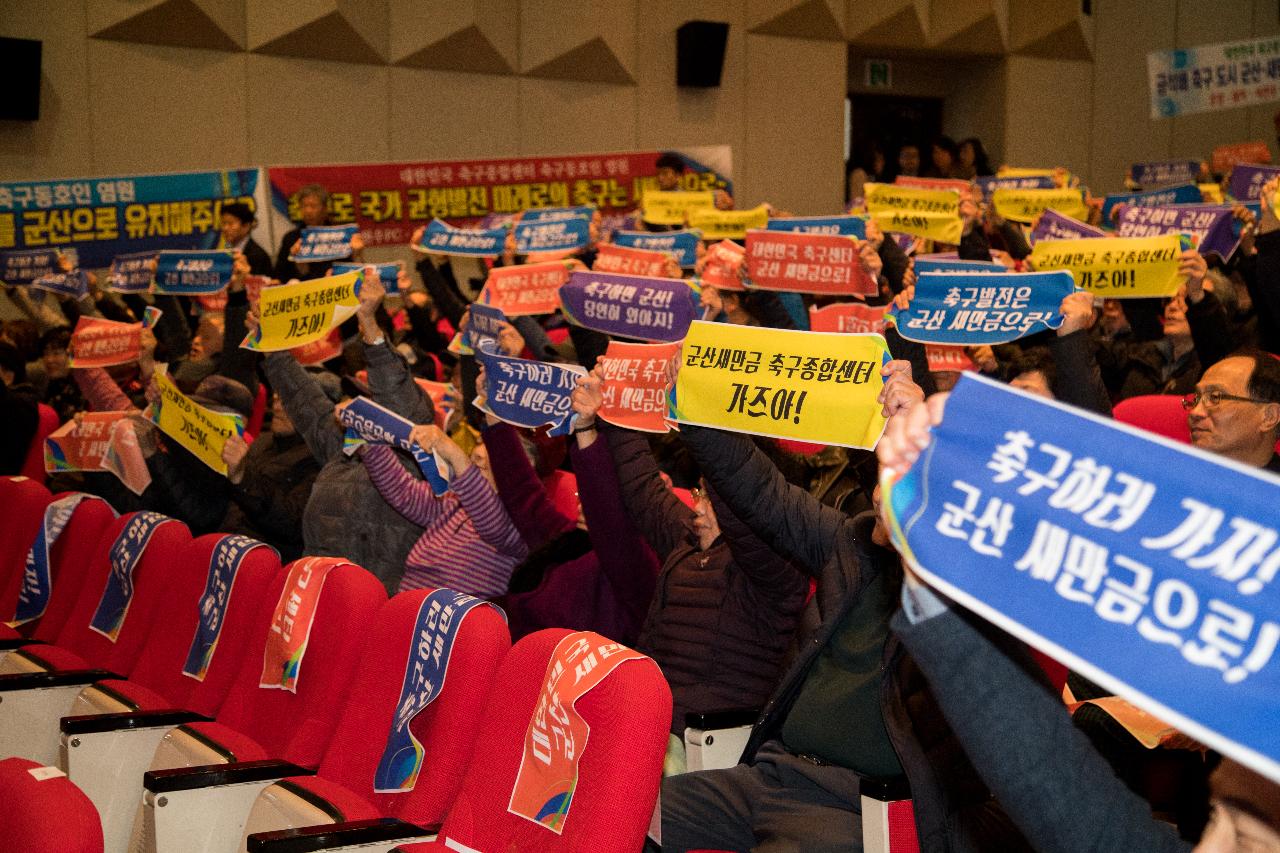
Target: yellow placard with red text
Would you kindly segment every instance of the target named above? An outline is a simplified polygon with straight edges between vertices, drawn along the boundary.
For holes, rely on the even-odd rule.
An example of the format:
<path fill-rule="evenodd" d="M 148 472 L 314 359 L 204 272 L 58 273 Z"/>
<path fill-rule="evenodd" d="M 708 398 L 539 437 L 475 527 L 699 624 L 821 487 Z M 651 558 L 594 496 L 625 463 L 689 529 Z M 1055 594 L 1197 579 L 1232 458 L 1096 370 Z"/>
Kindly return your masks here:
<path fill-rule="evenodd" d="M 868 183 L 865 187 L 865 203 L 869 215 L 883 231 L 909 234 L 949 244 L 959 244 L 963 233 L 963 222 L 959 214 L 960 194 L 954 190 L 924 189 L 881 183 Z"/>
<path fill-rule="evenodd" d="M 1081 190 L 1069 188 L 1035 189 L 997 188 L 992 195 L 992 202 L 996 213 L 1008 221 L 1030 224 L 1047 210 L 1053 210 L 1079 220 L 1087 221 L 1089 212 Z"/>

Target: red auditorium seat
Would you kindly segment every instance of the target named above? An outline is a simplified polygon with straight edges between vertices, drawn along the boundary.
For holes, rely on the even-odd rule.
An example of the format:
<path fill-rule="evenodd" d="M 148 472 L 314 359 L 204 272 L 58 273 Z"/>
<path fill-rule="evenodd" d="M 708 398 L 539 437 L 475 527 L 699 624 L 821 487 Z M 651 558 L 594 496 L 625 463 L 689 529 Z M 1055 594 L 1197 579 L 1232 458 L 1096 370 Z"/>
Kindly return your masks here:
<path fill-rule="evenodd" d="M 22 467 L 21 474 L 43 483 L 46 477 L 44 447 L 46 438 L 59 428 L 60 423 L 56 411 L 44 403 L 38 403 L 38 418 L 36 432 L 29 447 Z"/>
<path fill-rule="evenodd" d="M 0 478 L 0 507 L 5 508 L 0 518 L 0 583 L 6 587 L 16 579 L 19 584 L 27 552 L 41 525 L 45 509 L 53 497 L 40 480 L 22 476 Z M 0 608 L 4 600 L 0 598 Z"/>
<path fill-rule="evenodd" d="M 39 851 L 43 853 L 104 853 L 103 839 L 93 804 L 64 776 L 53 768 L 42 767 L 38 762 L 16 757 L 0 759 L 0 789 L 31 785 L 36 793 L 34 799 L 20 802 L 0 799 L 0 851 Z"/>
<path fill-rule="evenodd" d="M 1175 395 L 1142 395 L 1122 400 L 1114 406 L 1113 415 L 1115 420 L 1183 443 L 1190 443 L 1190 432 L 1187 422 L 1187 413 L 1182 407 L 1182 397 Z"/>

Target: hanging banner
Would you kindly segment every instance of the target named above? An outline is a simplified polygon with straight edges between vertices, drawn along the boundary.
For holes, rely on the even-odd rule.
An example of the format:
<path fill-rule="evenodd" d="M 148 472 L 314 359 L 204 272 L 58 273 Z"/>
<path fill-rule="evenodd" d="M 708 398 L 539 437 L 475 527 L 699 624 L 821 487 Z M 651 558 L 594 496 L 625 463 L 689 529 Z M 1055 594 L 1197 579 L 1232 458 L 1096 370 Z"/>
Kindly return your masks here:
<path fill-rule="evenodd" d="M 47 473 L 71 471 L 106 471 L 105 460 L 112 438 L 112 429 L 115 423 L 128 416 L 126 411 L 109 412 L 85 412 L 68 421 L 46 437 L 44 448 L 45 469 Z"/>
<path fill-rule="evenodd" d="M 904 338 L 923 343 L 974 345 L 1007 343 L 1037 332 L 1060 327 L 1064 319 L 1058 310 L 1063 299 L 1075 291 L 1074 281 L 1069 271 L 985 274 L 977 276 L 964 273 L 930 273 L 919 276 L 908 309 L 889 308 L 888 313 Z"/>
<path fill-rule="evenodd" d="M 114 643 L 125 622 L 135 589 L 133 574 L 152 536 L 159 527 L 175 520 L 156 512 L 138 512 L 116 538 L 109 552 L 110 568 L 105 587 L 90 623 L 90 629 Z"/>
<path fill-rule="evenodd" d="M 343 452 L 350 456 L 359 447 L 366 444 L 384 444 L 404 450 L 413 456 L 434 494 L 440 496 L 449 490 L 450 469 L 443 461 L 411 440 L 410 434 L 415 425 L 411 422 L 368 398 L 361 396 L 354 399 L 340 411 L 339 422 L 345 429 L 343 440 Z"/>
<path fill-rule="evenodd" d="M 603 402 L 598 413 L 600 419 L 620 427 L 647 432 L 662 433 L 670 431 L 666 421 L 668 372 L 672 360 L 678 357 L 681 346 L 679 341 L 656 344 L 641 344 L 614 340 L 609 343 L 607 351 L 598 361 L 604 380 L 602 388 Z"/>
<path fill-rule="evenodd" d="M 157 255 L 155 273 L 155 289 L 157 293 L 180 295 L 211 294 L 221 292 L 230 282 L 233 271 L 234 258 L 232 252 L 221 250 L 211 251 L 162 251 Z"/>
<path fill-rule="evenodd" d="M 875 446 L 886 424 L 876 398 L 883 386 L 881 368 L 891 357 L 884 339 L 878 335 L 833 334 L 730 325 L 695 321 L 685 338 L 674 396 L 669 399 L 669 417 L 679 422 L 766 436 L 870 449 Z"/>
<path fill-rule="evenodd" d="M 1280 100 L 1280 64 L 1273 62 L 1280 54 L 1280 39 L 1270 38 L 1208 45 L 1165 51 L 1154 51 L 1146 54 L 1150 92 L 1150 118 L 1156 119 L 1188 114 L 1244 107 Z"/>
<path fill-rule="evenodd" d="M 652 190 L 645 193 L 643 200 L 642 218 L 646 222 L 656 225 L 669 225 L 682 226 L 689 222 L 691 214 L 698 210 L 715 210 L 715 193 L 711 190 L 689 191 L 668 191 Z"/>
<path fill-rule="evenodd" d="M 653 277 L 664 277 L 670 256 L 659 251 L 631 248 L 608 244 L 602 244 L 598 247 L 596 256 L 591 269 L 596 272 Z"/>
<path fill-rule="evenodd" d="M 1074 274 L 1077 287 L 1107 298 L 1165 297 L 1175 295 L 1186 279 L 1178 271 L 1179 254 L 1191 245 L 1181 234 L 1167 234 L 1155 237 L 1043 241 L 1036 243 L 1029 260 L 1039 271 L 1067 270 Z"/>
<path fill-rule="evenodd" d="M 876 296 L 879 292 L 878 282 L 869 275 L 863 266 L 857 239 L 845 236 L 764 230 L 748 231 L 746 239 L 747 276 L 753 287 L 765 290 L 844 296 Z"/>
<path fill-rule="evenodd" d="M 1137 185 L 1148 188 L 1174 184 L 1195 183 L 1199 180 L 1200 162 L 1195 160 L 1177 160 L 1175 161 L 1153 161 L 1134 163 L 1130 168 L 1130 178 Z"/>
<path fill-rule="evenodd" d="M 359 230 L 356 225 L 311 226 L 303 228 L 297 245 L 292 248 L 288 260 L 299 263 L 312 263 L 338 260 L 350 257 L 352 253 L 351 242 Z"/>
<path fill-rule="evenodd" d="M 342 558 L 328 557 L 304 557 L 290 564 L 282 592 L 274 611 L 264 653 L 263 671 L 260 677 L 259 687 L 270 689 L 282 689 L 296 694 L 301 664 L 304 658 L 311 630 L 324 582 L 331 571 L 342 566 L 355 566 Z"/>
<path fill-rule="evenodd" d="M 375 772 L 373 786 L 375 793 L 397 793 L 413 790 L 423 763 L 424 745 L 410 732 L 413 719 L 437 698 L 445 688 L 452 650 L 467 615 L 476 607 L 482 605 L 494 606 L 480 599 L 447 589 L 435 589 L 422 599 L 418 612 L 414 630 L 411 635 L 401 690 L 385 745 Z"/>
<path fill-rule="evenodd" d="M 516 265 L 491 269 L 477 301 L 498 308 L 508 317 L 555 313 L 559 305 L 559 288 L 569 280 L 571 272 L 586 269 L 580 261 L 570 259 L 533 264 Z"/>
<path fill-rule="evenodd" d="M 588 246 L 590 242 L 590 221 L 588 217 L 541 219 L 522 220 L 514 228 L 517 245 L 517 252 L 523 254 L 547 252 L 573 252 Z"/>
<path fill-rule="evenodd" d="M 411 246 L 416 250 L 429 253 L 468 257 L 493 258 L 502 254 L 509 231 L 506 227 L 486 229 L 470 229 L 454 227 L 440 220 L 433 220 L 427 227 L 423 234 L 421 243 Z"/>
<path fill-rule="evenodd" d="M 1228 191 L 1235 200 L 1244 202 L 1257 200 L 1260 196 L 1264 184 L 1280 176 L 1280 166 L 1250 165 L 1240 164 L 1232 168 L 1228 184 Z"/>
<path fill-rule="evenodd" d="M 367 276 L 369 268 L 374 268 L 377 272 L 380 282 L 388 295 L 396 295 L 400 293 L 399 282 L 399 276 L 403 268 L 400 262 L 369 264 L 350 262 L 334 262 L 330 268 L 334 276 L 360 271 L 364 271 Z"/>
<path fill-rule="evenodd" d="M 52 249 L 38 249 L 40 250 L 6 251 L 0 254 L 0 281 L 7 285 L 13 286 L 30 284 L 37 279 L 58 272 L 59 253 Z"/>
<path fill-rule="evenodd" d="M 1030 235 L 1030 240 L 1033 245 L 1042 240 L 1072 240 L 1104 237 L 1108 234 L 1101 229 L 1051 210 L 1046 210 L 1037 221 Z"/>
<path fill-rule="evenodd" d="M 1120 213 L 1116 231 L 1119 237 L 1139 237 L 1173 233 L 1184 233 L 1190 235 L 1193 243 L 1202 255 L 1217 254 L 1224 260 L 1229 259 L 1240 241 L 1234 230 L 1235 220 L 1231 206 L 1224 205 L 1215 209 L 1209 206 L 1125 207 Z"/>
<path fill-rule="evenodd" d="M 1037 189 L 1051 189 L 1058 186 L 1051 176 L 1010 177 L 981 176 L 974 179 L 975 183 L 982 192 L 985 201 L 990 201 L 994 192 L 1000 189 L 1018 190 Z"/>
<path fill-rule="evenodd" d="M 217 412 L 197 403 L 181 392 L 165 372 L 157 370 L 154 377 L 162 399 L 152 407 L 151 417 L 163 432 L 201 461 L 220 474 L 227 475 L 227 465 L 221 458 L 226 441 L 234 434 L 244 437 L 244 421 L 240 415 Z"/>
<path fill-rule="evenodd" d="M 1273 584 L 1280 562 L 1274 507 L 1280 502 L 1280 481 L 1273 475 L 983 378 L 964 376 L 947 401 L 944 416 L 917 462 L 905 473 L 882 472 L 883 499 L 895 544 L 914 569 L 948 597 L 1196 740 L 1280 781 L 1280 729 L 1273 724 L 1280 672 L 1275 653 L 1280 641 L 1280 590 Z M 1000 412 L 1003 428 L 992 429 L 992 412 Z"/>
<path fill-rule="evenodd" d="M 613 232 L 612 243 L 614 248 L 626 248 L 650 251 L 673 255 L 682 268 L 693 268 L 697 261 L 697 251 L 701 236 L 700 232 L 685 230 L 662 232 L 649 232 L 620 230 Z M 608 244 L 600 244 L 597 248 L 602 252 Z M 605 270 L 610 271 L 627 272 L 624 270 Z"/>
<path fill-rule="evenodd" d="M 263 543 L 242 535 L 225 535 L 219 539 L 212 552 L 207 574 L 205 590 L 198 603 L 199 618 L 182 672 L 197 681 L 203 682 L 213 658 L 223 625 L 236 577 L 244 560 L 254 548 L 268 547 Z"/>
<path fill-rule="evenodd" d="M 1009 269 L 999 262 L 974 261 L 917 256 L 913 261 L 913 270 L 917 276 L 931 273 L 1008 273 Z"/>
<path fill-rule="evenodd" d="M 883 231 L 904 233 L 949 244 L 959 244 L 963 233 L 963 222 L 959 215 L 960 194 L 956 191 L 920 189 L 877 183 L 867 183 L 865 191 L 865 201 L 871 217 Z"/>
<path fill-rule="evenodd" d="M 1180 204 L 1199 203 L 1203 200 L 1198 187 L 1194 184 L 1185 184 L 1177 186 L 1137 193 L 1115 194 L 1107 195 L 1104 200 L 1102 212 L 1102 223 L 1109 225 L 1115 222 L 1116 206 L 1131 206 L 1148 207 Z"/>
<path fill-rule="evenodd" d="M 721 290 L 738 291 L 746 290 L 742 277 L 745 267 L 746 251 L 743 246 L 728 240 L 723 240 L 708 248 L 701 278 L 703 283 Z"/>
<path fill-rule="evenodd" d="M 249 333 L 241 344 L 242 348 L 263 352 L 271 352 L 292 349 L 323 340 L 330 332 L 355 314 L 359 305 L 359 296 L 364 274 L 362 270 L 354 272 L 264 288 L 259 293 L 259 328 Z"/>
<path fill-rule="evenodd" d="M 748 230 L 765 228 L 768 221 L 768 209 L 764 204 L 744 211 L 736 210 L 696 209 L 689 214 L 689 228 L 699 230 L 705 240 L 739 240 L 744 239 Z"/>
<path fill-rule="evenodd" d="M 646 341 L 677 341 L 683 338 L 690 324 L 701 313 L 694 293 L 683 279 L 651 278 L 585 271 L 577 271 L 559 291 L 563 314 L 574 323 L 607 334 Z"/>
<path fill-rule="evenodd" d="M 868 333 L 883 334 L 886 327 L 886 315 L 889 305 L 871 306 L 861 303 L 838 303 L 819 308 L 813 305 L 809 309 L 810 330 L 816 332 L 826 332 L 864 334 Z"/>
<path fill-rule="evenodd" d="M 1271 153 L 1268 144 L 1264 141 L 1252 141 L 1218 146 L 1213 149 L 1211 160 L 1211 165 L 1214 172 L 1225 175 L 1231 171 L 1233 167 L 1239 164 L 1267 164 L 1271 162 Z"/>
<path fill-rule="evenodd" d="M 79 300 L 88 294 L 88 280 L 86 272 L 80 268 L 67 273 L 57 272 L 46 273 L 31 282 L 30 286 Z"/>
<path fill-rule="evenodd" d="M 51 555 L 53 547 L 81 502 L 86 499 L 97 500 L 102 499 L 83 493 L 70 493 L 54 500 L 45 509 L 41 528 L 26 556 L 22 580 L 17 599 L 14 618 L 10 625 L 17 626 L 41 617 L 47 608 L 52 592 Z"/>
<path fill-rule="evenodd" d="M 977 370 L 977 366 L 963 346 L 951 346 L 930 344 L 925 347 L 929 372 L 960 372 Z"/>
<path fill-rule="evenodd" d="M 565 435 L 572 430 L 576 415 L 572 410 L 571 394 L 579 379 L 587 375 L 586 370 L 578 365 L 561 365 L 503 356 L 482 349 L 476 351 L 476 358 L 486 370 L 486 396 L 475 401 L 476 406 L 510 424 L 533 429 L 548 425 L 552 427 L 547 434 L 552 436 Z"/>
<path fill-rule="evenodd" d="M 140 356 L 142 323 L 123 323 L 82 315 L 78 319 L 69 344 L 69 363 L 72 368 L 104 367 L 135 362 Z"/>
<path fill-rule="evenodd" d="M 1073 188 L 1054 188 L 1050 189 L 996 189 L 992 195 L 992 203 L 996 214 L 1010 221 L 1029 225 L 1047 210 L 1054 210 L 1064 215 L 1078 219 L 1087 218 L 1089 211 L 1084 199 L 1082 190 Z"/>
<path fill-rule="evenodd" d="M 108 275 L 108 289 L 116 292 L 127 293 L 140 293 L 149 291 L 155 277 L 157 252 L 139 252 L 119 255 L 112 258 Z"/>
<path fill-rule="evenodd" d="M 578 764 L 588 747 L 590 727 L 575 708 L 576 702 L 627 661 L 652 661 L 645 656 L 595 633 L 581 631 L 568 634 L 559 641 L 549 661 L 537 706 L 525 734 L 523 754 L 508 806 L 508 812 L 540 824 L 560 836 L 570 809 L 578 777 Z"/>
<path fill-rule="evenodd" d="M 867 217 L 854 215 L 837 215 L 839 216 L 770 218 L 766 226 L 767 230 L 774 231 L 834 235 L 853 237 L 859 240 L 866 240 L 865 226 Z"/>

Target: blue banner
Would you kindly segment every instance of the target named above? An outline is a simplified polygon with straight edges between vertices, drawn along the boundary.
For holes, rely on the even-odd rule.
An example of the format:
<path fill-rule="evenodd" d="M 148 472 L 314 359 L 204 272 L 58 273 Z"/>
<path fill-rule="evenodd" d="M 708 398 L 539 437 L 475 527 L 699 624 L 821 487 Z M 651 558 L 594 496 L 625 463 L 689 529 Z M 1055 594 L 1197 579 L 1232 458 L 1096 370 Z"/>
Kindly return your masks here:
<path fill-rule="evenodd" d="M 79 299 L 87 294 L 89 285 L 86 272 L 81 269 L 77 269 L 67 273 L 58 272 L 46 274 L 32 281 L 31 286 L 61 295 Z"/>
<path fill-rule="evenodd" d="M 438 219 L 430 221 L 423 235 L 422 242 L 415 248 L 431 253 L 475 257 L 495 257 L 502 254 L 508 231 L 504 226 L 491 229 L 463 229 L 453 227 Z"/>
<path fill-rule="evenodd" d="M 975 177 L 975 182 L 982 192 L 985 200 L 989 200 L 996 189 L 1054 189 L 1057 185 L 1055 180 L 1049 176 L 1000 177 L 992 176 Z"/>
<path fill-rule="evenodd" d="M 42 250 L 10 251 L 0 253 L 0 282 L 9 285 L 20 285 L 29 284 L 39 278 L 58 271 L 58 251 L 50 249 Z"/>
<path fill-rule="evenodd" d="M 398 263 L 387 263 L 369 264 L 350 262 L 335 262 L 331 267 L 334 275 L 339 275 L 351 272 L 364 270 L 371 266 L 376 268 L 381 282 L 387 294 L 400 294 L 398 279 L 401 267 Z"/>
<path fill-rule="evenodd" d="M 15 611 L 14 624 L 21 624 L 41 617 L 47 608 L 52 590 L 51 565 L 51 549 L 69 522 L 77 506 L 86 498 L 101 500 L 85 493 L 72 493 L 53 501 L 45 510 L 42 526 L 26 556 L 23 578 Z"/>
<path fill-rule="evenodd" d="M 118 292 L 131 293 L 148 292 L 154 279 L 154 269 L 153 264 L 157 259 L 157 252 L 140 252 L 120 255 L 112 259 L 108 276 L 109 289 Z"/>
<path fill-rule="evenodd" d="M 589 231 L 590 221 L 585 217 L 531 220 L 523 219 L 515 226 L 515 235 L 517 243 L 517 252 L 523 254 L 547 252 L 573 251 L 587 246 L 590 241 Z"/>
<path fill-rule="evenodd" d="M 1269 181 L 1280 176 L 1280 166 L 1236 164 L 1232 169 L 1228 184 L 1228 192 L 1236 201 L 1256 201 L 1261 194 L 1262 186 Z"/>
<path fill-rule="evenodd" d="M 1040 216 L 1029 238 L 1032 244 L 1042 240 L 1060 240 L 1098 238 L 1108 236 L 1103 230 L 1050 209 Z"/>
<path fill-rule="evenodd" d="M 1154 161 L 1135 163 L 1131 166 L 1130 175 L 1132 181 L 1141 186 L 1149 188 L 1174 184 L 1193 183 L 1197 182 L 1200 170 L 1200 162 L 1193 160 L 1179 160 L 1175 161 Z"/>
<path fill-rule="evenodd" d="M 156 293 L 186 295 L 213 294 L 223 290 L 229 283 L 233 274 L 234 257 L 230 251 L 220 250 L 200 251 L 162 251 L 157 256 L 155 274 Z"/>
<path fill-rule="evenodd" d="M 963 605 L 1190 736 L 1272 778 L 1280 778 L 1280 726 L 1276 725 L 1276 698 L 1280 693 L 1280 662 L 1273 659 L 1280 640 L 1280 591 L 1273 582 L 1280 564 L 1275 508 L 1280 504 L 1280 480 L 1274 475 L 965 373 L 947 401 L 944 416 L 917 462 L 895 482 L 891 471 L 883 476 L 884 501 L 897 549 L 928 582 Z M 996 411 L 1004 428 L 992 426 Z"/>
<path fill-rule="evenodd" d="M 354 224 L 341 225 L 304 227 L 301 232 L 299 243 L 290 256 L 290 260 L 299 263 L 307 263 L 333 261 L 352 256 L 351 241 L 358 232 L 358 226 Z"/>
<path fill-rule="evenodd" d="M 1214 253 L 1226 260 L 1232 255 L 1239 242 L 1234 226 L 1236 221 L 1230 205 L 1187 205 L 1189 206 L 1126 207 L 1121 211 L 1116 229 L 1119 237 L 1142 237 L 1174 232 L 1190 234 L 1196 241 L 1198 251 L 1203 255 Z"/>
<path fill-rule="evenodd" d="M 621 231 L 613 232 L 612 241 L 617 246 L 662 252 L 673 254 L 682 268 L 694 268 L 697 262 L 697 248 L 700 241 L 700 232 L 689 230 L 681 230 L 665 232 Z"/>
<path fill-rule="evenodd" d="M 82 268 L 106 268 L 117 254 L 147 250 L 212 248 L 218 244 L 222 205 L 231 202 L 243 202 L 256 209 L 266 197 L 258 169 L 0 183 L 0 249 L 75 248 Z"/>
<path fill-rule="evenodd" d="M 973 345 L 1005 343 L 1043 330 L 1059 328 L 1064 318 L 1057 312 L 1063 299 L 1076 290 L 1070 271 L 985 274 L 932 273 L 919 276 L 909 308 L 905 311 L 890 306 L 886 316 L 892 317 L 901 335 L 910 340 L 932 344 Z"/>
<path fill-rule="evenodd" d="M 1102 212 L 1102 222 L 1108 226 L 1113 222 L 1112 211 L 1118 204 L 1143 207 L 1172 205 L 1177 204 L 1198 203 L 1202 201 L 1202 195 L 1195 183 L 1141 192 L 1107 195 L 1104 200 Z"/>
<path fill-rule="evenodd" d="M 530 428 L 550 425 L 549 435 L 566 435 L 572 431 L 576 415 L 572 410 L 570 396 L 579 378 L 587 375 L 585 369 L 577 365 L 561 365 L 503 356 L 483 348 L 476 351 L 476 356 L 486 371 L 486 396 L 482 404 L 478 399 L 476 405 L 509 424 Z"/>
<path fill-rule="evenodd" d="M 865 222 L 867 217 L 856 215 L 770 218 L 766 226 L 767 230 L 801 233 L 850 236 L 860 240 L 866 240 Z"/>
<path fill-rule="evenodd" d="M 220 538 L 211 555 L 204 592 L 199 601 L 199 620 L 182 673 L 199 681 L 204 680 L 216 649 L 237 574 L 244 559 L 254 548 L 267 547 L 264 543 L 242 535 L 227 535 Z"/>
<path fill-rule="evenodd" d="M 114 542 L 109 552 L 110 570 L 105 587 L 89 627 L 114 643 L 124 623 L 134 592 L 133 573 L 151 537 L 160 526 L 174 520 L 160 513 L 145 511 L 136 514 Z"/>
<path fill-rule="evenodd" d="M 575 271 L 560 289 L 561 308 L 571 321 L 587 328 L 613 335 L 640 340 L 658 342 L 680 341 L 684 338 L 691 322 L 701 316 L 701 308 L 694 290 L 683 280 L 654 278 L 588 271 Z"/>
<path fill-rule="evenodd" d="M 917 276 L 929 273 L 1006 273 L 1010 271 L 1001 263 L 968 260 L 916 257 L 913 262 L 913 269 Z"/>
<path fill-rule="evenodd" d="M 410 730 L 413 719 L 437 698 L 444 689 L 452 649 L 464 619 L 472 609 L 489 602 L 447 589 L 436 589 L 423 598 L 411 638 L 400 695 L 384 749 L 375 773 L 374 791 L 378 793 L 396 793 L 413 790 L 423 762 L 424 748 Z"/>
<path fill-rule="evenodd" d="M 469 307 L 469 315 L 467 331 L 464 335 L 463 344 L 475 350 L 489 342 L 496 348 L 502 325 L 510 323 L 508 319 L 501 309 L 475 301 Z"/>
<path fill-rule="evenodd" d="M 596 212 L 597 208 L 592 205 L 580 205 L 582 206 L 526 209 L 521 215 L 520 222 L 539 222 L 562 221 L 581 217 L 590 220 Z"/>
<path fill-rule="evenodd" d="M 340 411 L 339 420 L 344 429 L 344 451 L 348 454 L 354 453 L 356 448 L 366 443 L 385 444 L 405 450 L 413 456 L 434 494 L 441 495 L 448 491 L 449 469 L 433 455 L 409 439 L 414 424 L 366 397 L 360 395 Z"/>

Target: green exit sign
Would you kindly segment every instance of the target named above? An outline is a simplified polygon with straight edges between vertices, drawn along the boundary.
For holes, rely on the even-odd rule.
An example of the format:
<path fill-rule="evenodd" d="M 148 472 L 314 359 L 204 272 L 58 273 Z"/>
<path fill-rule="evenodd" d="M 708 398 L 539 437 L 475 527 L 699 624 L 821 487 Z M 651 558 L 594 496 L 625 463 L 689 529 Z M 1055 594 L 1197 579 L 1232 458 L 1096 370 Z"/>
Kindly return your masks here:
<path fill-rule="evenodd" d="M 892 64 L 890 60 L 884 59 L 866 59 L 865 64 L 865 85 L 869 88 L 892 88 Z"/>

